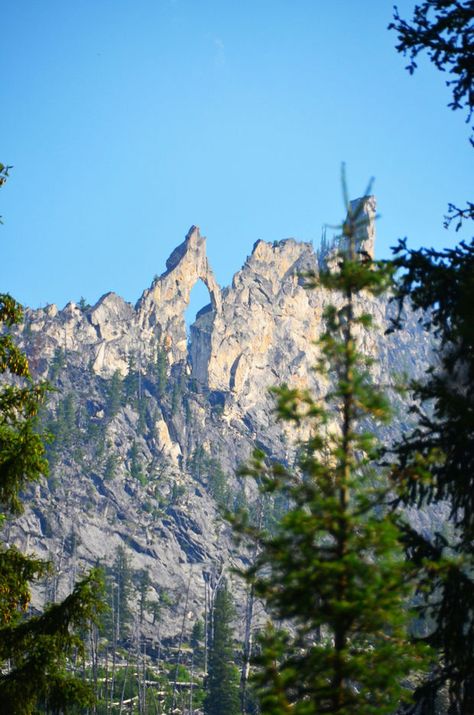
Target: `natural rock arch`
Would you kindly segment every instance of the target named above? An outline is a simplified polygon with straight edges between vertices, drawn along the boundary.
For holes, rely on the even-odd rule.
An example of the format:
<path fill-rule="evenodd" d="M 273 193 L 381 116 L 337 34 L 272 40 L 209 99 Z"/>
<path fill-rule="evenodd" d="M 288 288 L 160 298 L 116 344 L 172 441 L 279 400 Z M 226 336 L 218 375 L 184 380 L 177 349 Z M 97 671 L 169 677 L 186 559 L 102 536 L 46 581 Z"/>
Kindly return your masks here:
<path fill-rule="evenodd" d="M 191 290 L 200 279 L 208 289 L 213 312 L 220 313 L 222 302 L 220 288 L 210 267 L 206 253 L 206 239 L 201 235 L 198 226 L 192 226 L 183 242 L 172 253 L 166 263 L 167 270 L 160 277 L 156 279 L 149 290 L 145 291 L 137 306 L 140 322 L 144 329 L 150 329 L 159 340 L 167 340 L 171 362 L 187 359 L 187 341 L 185 319 L 185 312 L 189 304 Z"/>

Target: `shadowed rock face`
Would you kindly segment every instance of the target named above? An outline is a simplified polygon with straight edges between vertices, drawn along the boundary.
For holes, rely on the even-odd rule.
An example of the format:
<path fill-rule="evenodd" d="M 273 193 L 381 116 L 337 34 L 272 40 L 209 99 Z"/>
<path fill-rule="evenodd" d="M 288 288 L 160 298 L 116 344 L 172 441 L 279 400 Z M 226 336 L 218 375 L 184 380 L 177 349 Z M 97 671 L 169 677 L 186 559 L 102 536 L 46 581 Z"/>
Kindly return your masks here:
<path fill-rule="evenodd" d="M 128 547 L 134 568 L 148 568 L 154 584 L 180 596 L 189 583 L 191 621 L 202 614 L 203 573 L 241 562 L 227 527 L 219 517 L 211 481 L 219 466 L 226 481 L 227 506 L 231 507 L 236 494 L 244 492 L 251 499 L 251 486 L 240 486 L 234 471 L 250 454 L 256 443 L 275 458 L 292 460 L 297 434 L 282 433 L 281 425 L 275 423 L 268 387 L 285 382 L 293 386 L 309 386 L 319 395 L 324 387 L 313 370 L 325 306 L 340 299 L 322 289 L 304 290 L 301 274 L 328 263 L 334 255 L 334 245 L 316 253 L 312 245 L 288 239 L 272 243 L 258 242 L 230 286 L 220 290 L 207 259 L 205 239 L 194 225 L 167 261 L 165 273 L 155 279 L 134 307 L 112 292 L 105 295 L 91 308 L 83 310 L 71 302 L 61 311 L 54 306 L 26 312 L 26 324 L 19 332 L 36 376 L 49 376 L 54 356 L 61 350 L 64 359 L 51 407 L 56 416 L 59 402 L 68 394 L 74 394 L 77 406 L 77 433 L 81 449 L 59 454 L 50 486 L 35 486 L 34 500 L 12 532 L 12 538 L 44 555 L 61 553 L 62 570 L 58 580 L 60 593 L 70 587 L 73 573 L 99 559 L 110 562 L 118 545 Z M 375 358 L 374 380 L 387 385 L 403 372 L 420 376 L 431 357 L 431 343 L 411 313 L 403 331 L 384 337 L 389 311 L 387 301 L 360 295 L 359 308 L 374 315 L 379 331 L 358 334 L 363 351 Z M 133 365 L 138 377 L 137 392 L 112 415 L 108 414 L 110 379 L 117 370 L 125 377 Z M 375 235 L 375 198 L 367 197 L 352 204 L 362 204 L 359 249 L 373 255 Z M 201 279 L 210 291 L 211 305 L 198 314 L 187 345 L 185 315 L 193 285 Z M 383 435 L 389 439 L 409 427 L 401 402 L 397 420 Z M 172 609 L 162 634 L 175 634 L 183 613 Z M 209 475 L 196 466 L 196 453 L 203 449 L 213 461 Z M 157 384 L 157 363 L 165 356 L 166 388 Z M 142 468 L 142 480 L 133 476 L 131 445 Z M 75 554 L 62 554 L 72 531 L 77 535 Z M 114 480 L 106 475 L 106 460 L 113 454 L 116 461 Z M 94 430 L 100 432 L 100 445 L 93 441 Z"/>

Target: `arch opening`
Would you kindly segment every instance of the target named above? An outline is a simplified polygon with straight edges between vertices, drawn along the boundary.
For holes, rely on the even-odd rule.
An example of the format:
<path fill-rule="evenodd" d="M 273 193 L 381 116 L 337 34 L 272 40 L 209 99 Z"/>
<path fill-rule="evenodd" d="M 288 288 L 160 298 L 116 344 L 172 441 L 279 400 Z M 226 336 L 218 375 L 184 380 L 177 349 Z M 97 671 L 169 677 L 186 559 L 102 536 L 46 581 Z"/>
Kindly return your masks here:
<path fill-rule="evenodd" d="M 187 340 L 190 343 L 190 327 L 195 321 L 199 312 L 205 308 L 212 309 L 212 298 L 208 288 L 202 279 L 198 279 L 191 290 L 188 306 L 185 311 L 185 320 Z"/>

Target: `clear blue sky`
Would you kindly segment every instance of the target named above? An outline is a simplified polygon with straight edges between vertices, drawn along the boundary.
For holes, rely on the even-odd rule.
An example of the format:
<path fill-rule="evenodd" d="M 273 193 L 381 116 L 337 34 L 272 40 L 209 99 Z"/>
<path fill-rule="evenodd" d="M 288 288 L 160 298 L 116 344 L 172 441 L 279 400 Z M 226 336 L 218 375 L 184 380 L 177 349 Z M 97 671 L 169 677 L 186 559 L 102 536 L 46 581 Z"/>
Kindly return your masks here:
<path fill-rule="evenodd" d="M 445 108 L 450 98 L 444 76 L 425 62 L 412 78 L 404 69 L 406 61 L 394 51 L 396 36 L 386 30 L 393 2 L 387 0 L 136 0 L 0 0 L 1 161 L 14 165 L 10 180 L 0 193 L 1 241 L 0 286 L 28 305 L 63 304 L 83 296 L 91 303 L 111 289 L 134 303 L 193 223 L 208 237 L 208 255 L 221 286 L 229 283 L 257 239 L 272 241 L 288 237 L 318 243 L 323 222 L 334 223 L 343 217 L 339 175 L 341 160 L 347 164 L 351 197 L 362 194 L 368 179 L 373 175 L 381 218 L 378 224 L 378 256 L 387 256 L 396 238 L 408 235 L 411 245 L 452 245 L 458 237 L 441 227 L 448 200 L 461 203 L 472 197 L 472 158 L 464 116 Z M 401 13 L 410 16 L 414 2 L 400 2 Z"/>

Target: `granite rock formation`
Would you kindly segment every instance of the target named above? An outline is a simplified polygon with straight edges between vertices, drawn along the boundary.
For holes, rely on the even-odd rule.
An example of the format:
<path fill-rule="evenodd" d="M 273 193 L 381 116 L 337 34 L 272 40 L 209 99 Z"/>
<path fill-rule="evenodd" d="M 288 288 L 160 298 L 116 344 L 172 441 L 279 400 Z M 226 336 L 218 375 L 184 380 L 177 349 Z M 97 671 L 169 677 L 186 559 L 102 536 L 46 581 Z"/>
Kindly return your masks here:
<path fill-rule="evenodd" d="M 235 476 L 237 466 L 247 458 L 256 444 L 280 459 L 291 460 L 297 437 L 275 424 L 268 387 L 276 384 L 309 385 L 318 393 L 322 387 L 313 371 L 324 308 L 338 298 L 322 289 L 306 291 L 302 275 L 334 260 L 334 245 L 316 253 L 312 245 L 288 239 L 270 244 L 259 240 L 230 286 L 220 289 L 207 259 L 205 239 L 194 225 L 167 261 L 165 273 L 155 279 L 134 307 L 112 292 L 105 295 L 91 308 L 69 303 L 62 311 L 53 305 L 37 310 L 28 309 L 20 336 L 37 377 L 50 377 L 58 390 L 51 396 L 51 425 L 65 419 L 64 400 L 72 404 L 66 450 L 58 437 L 50 479 L 32 490 L 25 514 L 11 529 L 10 538 L 24 548 L 54 557 L 57 568 L 52 593 L 65 593 L 79 570 L 99 560 L 110 563 L 117 546 L 126 546 L 135 568 L 147 568 L 152 578 L 151 600 L 164 588 L 173 596 L 164 631 L 170 635 L 177 632 L 182 596 L 189 582 L 188 627 L 203 611 L 204 574 L 238 563 L 245 557 L 233 544 L 229 528 L 220 518 L 217 501 L 231 508 L 239 501 L 252 499 L 252 487 Z M 404 331 L 385 336 L 390 310 L 387 300 L 362 296 L 361 307 L 375 316 L 379 331 L 360 334 L 363 349 L 375 358 L 374 379 L 390 387 L 398 374 L 420 374 L 431 359 L 431 343 L 419 327 L 416 315 L 408 315 Z M 193 285 L 201 279 L 209 289 L 210 303 L 200 311 L 187 337 L 184 315 Z M 363 222 L 358 239 L 360 250 L 373 255 L 375 199 L 363 198 Z M 398 415 L 385 435 L 388 439 L 408 427 L 402 403 L 394 397 Z M 112 384 L 120 384 L 118 403 L 112 408 Z"/>

